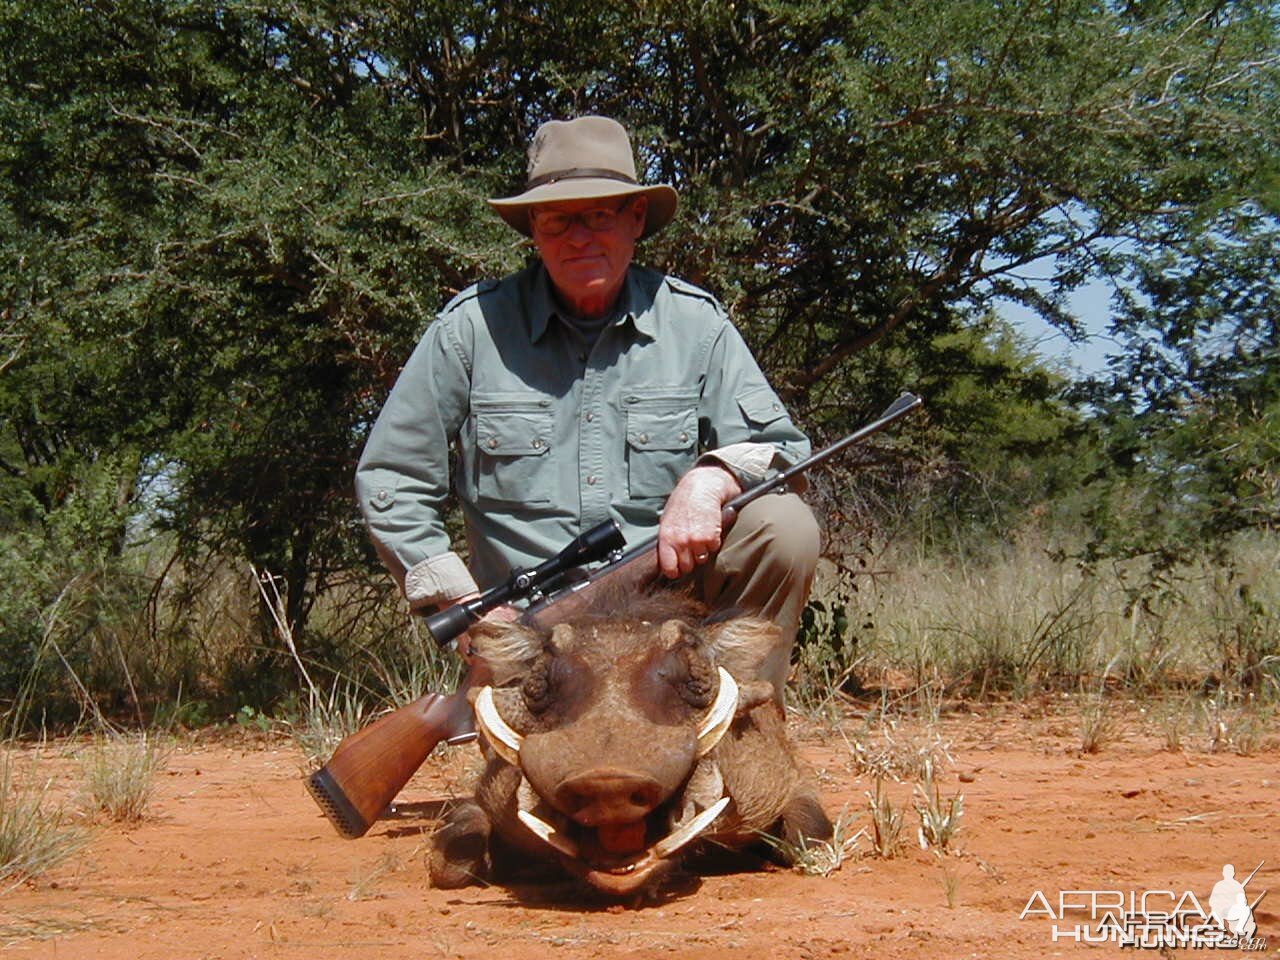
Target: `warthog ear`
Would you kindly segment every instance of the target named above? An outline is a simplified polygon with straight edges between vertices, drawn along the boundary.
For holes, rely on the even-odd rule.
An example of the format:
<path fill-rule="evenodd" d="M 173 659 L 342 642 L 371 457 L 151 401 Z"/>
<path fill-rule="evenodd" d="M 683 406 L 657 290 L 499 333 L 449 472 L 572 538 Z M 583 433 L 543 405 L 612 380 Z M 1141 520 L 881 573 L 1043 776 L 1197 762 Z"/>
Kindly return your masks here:
<path fill-rule="evenodd" d="M 493 685 L 502 686 L 525 671 L 529 665 L 542 651 L 545 634 L 537 630 L 515 622 L 502 622 L 482 621 L 468 630 L 474 653 L 486 662 L 493 674 Z"/>
<path fill-rule="evenodd" d="M 756 677 L 765 658 L 780 638 L 780 628 L 772 622 L 752 617 L 738 617 L 729 620 L 709 624 L 702 628 L 702 638 L 707 650 L 713 661 L 727 670 L 738 680 L 746 680 Z"/>

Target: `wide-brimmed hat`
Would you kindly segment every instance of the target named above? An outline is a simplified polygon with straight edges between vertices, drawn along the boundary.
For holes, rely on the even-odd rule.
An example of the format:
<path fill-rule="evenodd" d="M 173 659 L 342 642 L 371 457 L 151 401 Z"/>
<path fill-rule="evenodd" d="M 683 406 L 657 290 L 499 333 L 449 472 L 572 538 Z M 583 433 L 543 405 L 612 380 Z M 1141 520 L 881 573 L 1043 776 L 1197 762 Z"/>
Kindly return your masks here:
<path fill-rule="evenodd" d="M 586 116 L 568 121 L 550 121 L 541 125 L 536 132 L 528 153 L 528 178 L 524 192 L 514 197 L 489 199 L 489 203 L 510 226 L 527 236 L 531 235 L 529 215 L 531 206 L 562 201 L 616 197 L 644 194 L 649 198 L 645 228 L 640 237 L 651 236 L 672 220 L 678 201 L 676 191 L 669 185 L 642 185 L 637 180 L 635 163 L 627 131 L 616 121 L 602 116 Z"/>

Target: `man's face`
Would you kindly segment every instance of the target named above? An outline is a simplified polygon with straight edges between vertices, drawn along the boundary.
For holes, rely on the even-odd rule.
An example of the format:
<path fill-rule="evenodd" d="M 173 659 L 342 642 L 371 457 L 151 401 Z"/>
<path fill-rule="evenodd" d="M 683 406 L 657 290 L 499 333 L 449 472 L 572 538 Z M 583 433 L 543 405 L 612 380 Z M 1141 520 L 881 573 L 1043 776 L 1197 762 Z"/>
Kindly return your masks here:
<path fill-rule="evenodd" d="M 632 261 L 635 244 L 644 230 L 647 198 L 641 196 L 625 199 L 611 198 L 569 201 L 538 206 L 531 211 L 532 235 L 556 291 L 566 306 L 584 318 L 599 318 L 611 310 L 623 286 L 627 269 Z"/>

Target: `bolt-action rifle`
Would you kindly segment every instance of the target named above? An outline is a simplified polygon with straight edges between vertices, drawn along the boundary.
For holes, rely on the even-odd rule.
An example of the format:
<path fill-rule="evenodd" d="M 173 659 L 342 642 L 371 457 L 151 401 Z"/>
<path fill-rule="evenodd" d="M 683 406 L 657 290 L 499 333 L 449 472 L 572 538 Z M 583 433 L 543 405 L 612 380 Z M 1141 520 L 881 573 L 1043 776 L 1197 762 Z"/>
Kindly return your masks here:
<path fill-rule="evenodd" d="M 489 672 L 482 660 L 472 657 L 459 690 L 447 695 L 430 692 L 341 741 L 328 763 L 307 778 L 308 790 L 343 838 L 362 837 L 440 742 L 459 743 L 474 739 L 473 714 L 466 692 L 489 681 Z M 475 597 L 426 617 L 425 626 L 438 645 L 448 645 L 493 609 L 519 601 L 529 603 L 521 620 L 546 629 L 590 608 L 603 590 L 641 589 L 660 580 L 655 537 L 628 550 L 619 526 L 610 519 L 578 536 L 556 556 L 531 569 L 514 571 L 507 581 Z M 821 462 L 893 424 L 922 405 L 921 398 L 904 392 L 878 419 L 730 500 L 722 509 L 722 531 L 730 527 L 743 507 L 767 493 L 785 491 L 794 479 Z"/>

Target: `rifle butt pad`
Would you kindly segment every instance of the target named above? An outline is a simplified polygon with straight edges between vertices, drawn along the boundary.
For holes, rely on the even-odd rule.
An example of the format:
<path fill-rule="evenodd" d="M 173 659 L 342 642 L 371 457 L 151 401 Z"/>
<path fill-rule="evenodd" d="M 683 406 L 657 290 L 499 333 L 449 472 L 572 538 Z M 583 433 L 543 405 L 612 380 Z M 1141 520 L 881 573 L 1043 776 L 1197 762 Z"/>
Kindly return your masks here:
<path fill-rule="evenodd" d="M 349 799 L 326 767 L 311 774 L 305 781 L 307 789 L 319 807 L 340 835 L 345 839 L 356 839 L 364 835 L 372 825 L 359 812 Z"/>

